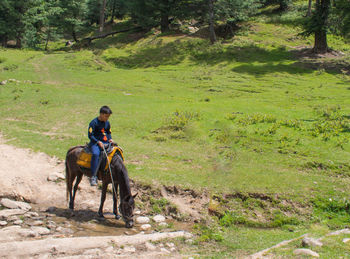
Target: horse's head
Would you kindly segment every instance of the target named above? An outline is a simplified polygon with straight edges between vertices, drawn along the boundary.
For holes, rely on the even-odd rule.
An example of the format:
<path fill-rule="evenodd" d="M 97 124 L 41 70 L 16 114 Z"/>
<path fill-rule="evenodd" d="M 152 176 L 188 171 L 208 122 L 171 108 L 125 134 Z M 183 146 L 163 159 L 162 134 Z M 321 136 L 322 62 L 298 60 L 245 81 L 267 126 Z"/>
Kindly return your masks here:
<path fill-rule="evenodd" d="M 126 196 L 123 200 L 122 198 L 120 205 L 119 206 L 119 210 L 126 225 L 126 228 L 132 228 L 134 224 L 133 215 L 134 217 L 133 213 L 135 205 L 135 204 L 134 200 L 137 195 L 136 193 L 135 195 L 131 196 L 133 195 Z"/>

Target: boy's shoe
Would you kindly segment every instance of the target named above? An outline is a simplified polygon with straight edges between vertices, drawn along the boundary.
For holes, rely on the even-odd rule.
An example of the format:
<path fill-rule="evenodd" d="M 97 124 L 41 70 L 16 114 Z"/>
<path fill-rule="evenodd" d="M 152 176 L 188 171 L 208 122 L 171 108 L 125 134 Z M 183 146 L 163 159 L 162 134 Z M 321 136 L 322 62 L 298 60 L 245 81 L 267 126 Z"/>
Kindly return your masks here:
<path fill-rule="evenodd" d="M 92 176 L 90 180 L 90 185 L 93 186 L 97 186 L 97 177 L 96 176 Z"/>

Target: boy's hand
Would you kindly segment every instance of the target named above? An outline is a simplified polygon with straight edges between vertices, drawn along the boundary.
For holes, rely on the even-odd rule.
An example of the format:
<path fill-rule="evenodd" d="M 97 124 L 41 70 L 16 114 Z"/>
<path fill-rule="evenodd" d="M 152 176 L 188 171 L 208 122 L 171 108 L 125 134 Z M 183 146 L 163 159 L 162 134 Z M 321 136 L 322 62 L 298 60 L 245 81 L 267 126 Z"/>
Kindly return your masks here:
<path fill-rule="evenodd" d="M 98 146 L 102 149 L 103 149 L 103 144 L 100 140 L 98 143 L 97 141 Z"/>
<path fill-rule="evenodd" d="M 115 142 L 111 139 L 108 141 L 111 143 Z"/>

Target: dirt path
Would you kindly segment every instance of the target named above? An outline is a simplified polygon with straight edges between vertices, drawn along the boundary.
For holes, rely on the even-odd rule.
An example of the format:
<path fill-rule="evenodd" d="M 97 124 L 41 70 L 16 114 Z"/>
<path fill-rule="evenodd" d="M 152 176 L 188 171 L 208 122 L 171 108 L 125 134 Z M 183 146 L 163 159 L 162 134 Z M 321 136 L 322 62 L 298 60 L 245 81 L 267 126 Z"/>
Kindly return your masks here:
<path fill-rule="evenodd" d="M 185 243 L 169 243 L 169 238 L 181 237 L 186 236 L 191 240 L 191 235 L 187 232 L 168 229 L 158 232 L 151 230 L 157 227 L 155 222 L 151 223 L 152 227 L 147 231 L 141 231 L 139 225 L 132 229 L 125 229 L 122 221 L 114 219 L 110 212 L 112 211 L 112 197 L 108 193 L 105 205 L 106 220 L 97 219 L 97 213 L 100 197 L 100 189 L 90 187 L 87 177 L 82 180 L 76 199 L 76 208 L 74 214 L 67 209 L 64 175 L 64 162 L 41 153 L 35 153 L 28 149 L 17 148 L 7 144 L 0 134 L 0 238 L 3 250 L 0 257 L 21 258 L 25 255 L 29 257 L 72 258 L 151 258 L 181 258 L 179 250 Z M 9 209 L 4 204 L 4 198 L 11 198 L 9 202 L 24 201 L 30 204 L 31 209 Z M 165 237 L 168 241 L 163 243 L 161 242 Z M 158 244 L 151 244 L 155 240 Z M 108 240 L 101 242 L 96 240 Z"/>

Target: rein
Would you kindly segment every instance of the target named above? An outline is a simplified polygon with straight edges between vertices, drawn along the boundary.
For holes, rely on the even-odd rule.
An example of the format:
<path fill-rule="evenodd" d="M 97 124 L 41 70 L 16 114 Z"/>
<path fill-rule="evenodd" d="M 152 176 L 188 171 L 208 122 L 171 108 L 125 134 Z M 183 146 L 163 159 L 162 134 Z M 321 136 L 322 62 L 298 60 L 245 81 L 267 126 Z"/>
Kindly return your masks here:
<path fill-rule="evenodd" d="M 106 156 L 109 170 L 112 182 L 113 192 L 116 198 L 117 198 L 117 194 L 115 190 L 115 188 L 113 176 L 111 170 L 110 164 L 107 153 L 103 144 L 103 150 Z"/>

